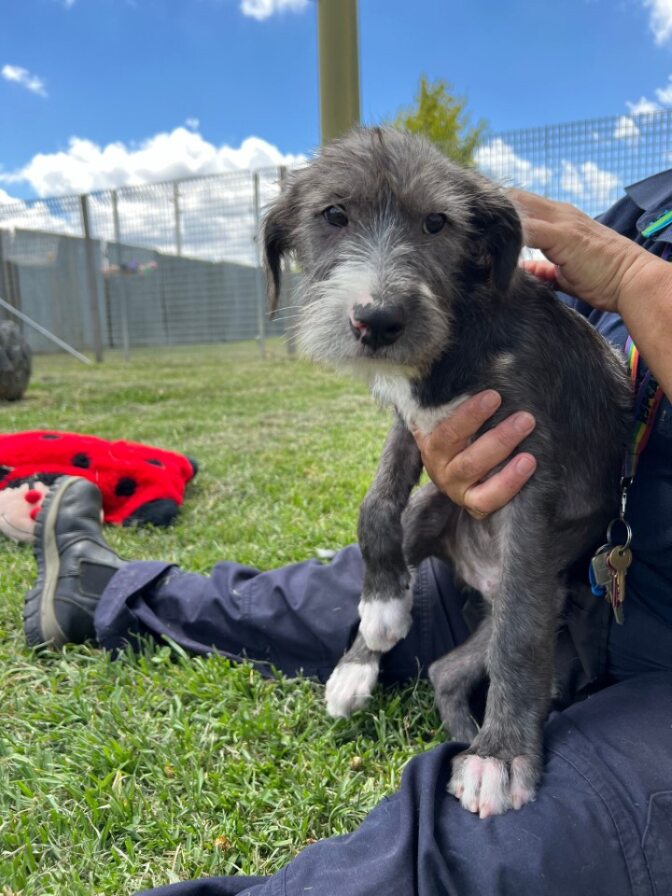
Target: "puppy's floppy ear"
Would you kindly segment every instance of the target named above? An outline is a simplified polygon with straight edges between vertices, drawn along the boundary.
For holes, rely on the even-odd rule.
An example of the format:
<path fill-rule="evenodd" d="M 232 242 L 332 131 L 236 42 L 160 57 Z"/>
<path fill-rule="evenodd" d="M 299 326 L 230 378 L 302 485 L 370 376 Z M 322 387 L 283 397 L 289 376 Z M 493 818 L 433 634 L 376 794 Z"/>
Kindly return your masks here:
<path fill-rule="evenodd" d="M 522 246 L 522 228 L 520 219 L 513 205 L 505 196 L 497 195 L 482 199 L 477 205 L 475 216 L 476 225 L 484 240 L 486 249 L 491 259 L 491 274 L 494 286 L 499 292 L 506 292 L 510 284 L 517 265 Z"/>
<path fill-rule="evenodd" d="M 266 279 L 268 305 L 271 313 L 277 310 L 279 299 L 281 283 L 281 259 L 292 249 L 292 238 L 294 218 L 294 198 L 295 184 L 290 184 L 282 193 L 266 213 L 262 227 L 263 263 Z"/>

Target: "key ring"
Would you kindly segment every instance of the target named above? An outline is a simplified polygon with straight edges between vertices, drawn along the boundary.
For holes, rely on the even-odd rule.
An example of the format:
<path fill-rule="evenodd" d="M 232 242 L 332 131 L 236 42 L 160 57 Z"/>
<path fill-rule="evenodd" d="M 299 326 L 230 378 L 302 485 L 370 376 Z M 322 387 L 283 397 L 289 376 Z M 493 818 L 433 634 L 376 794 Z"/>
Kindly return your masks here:
<path fill-rule="evenodd" d="M 614 546 L 619 547 L 621 551 L 627 550 L 630 546 L 632 539 L 632 530 L 628 522 L 623 517 L 619 517 L 613 519 L 609 524 L 606 535 L 607 543 Z M 624 544 L 615 546 L 611 536 L 614 523 L 621 523 L 625 526 L 626 532 L 626 540 Z"/>

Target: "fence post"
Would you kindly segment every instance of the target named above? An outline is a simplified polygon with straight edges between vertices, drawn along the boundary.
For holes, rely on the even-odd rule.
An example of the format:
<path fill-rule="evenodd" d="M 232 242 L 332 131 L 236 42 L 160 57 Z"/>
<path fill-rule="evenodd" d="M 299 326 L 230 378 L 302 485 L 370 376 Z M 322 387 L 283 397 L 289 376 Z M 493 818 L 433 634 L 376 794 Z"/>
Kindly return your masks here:
<path fill-rule="evenodd" d="M 114 236 L 116 246 L 117 266 L 119 270 L 119 278 L 121 298 L 121 322 L 123 353 L 124 360 L 129 361 L 130 345 L 128 314 L 129 310 L 127 282 L 122 266 L 122 254 L 120 238 L 120 229 L 118 209 L 118 195 L 116 190 L 112 190 L 112 201 Z"/>
<path fill-rule="evenodd" d="M 6 231 L 0 229 L 0 295 L 6 297 L 7 300 L 11 302 L 12 297 L 10 294 L 7 272 L 7 266 L 4 257 L 4 248 L 3 243 Z"/>
<path fill-rule="evenodd" d="M 175 236 L 176 256 L 182 256 L 182 242 L 181 227 L 180 206 L 179 201 L 180 197 L 179 190 L 179 182 L 174 180 L 173 185 L 174 217 L 175 221 Z"/>
<path fill-rule="evenodd" d="M 98 294 L 93 241 L 91 237 L 88 207 L 88 194 L 81 194 L 80 201 L 82 226 L 85 242 L 85 253 L 93 339 L 95 358 L 97 362 L 103 362 L 103 356 L 100 313 L 98 301 Z"/>
<path fill-rule="evenodd" d="M 261 357 L 265 359 L 265 330 L 266 308 L 265 292 L 261 268 L 260 229 L 261 220 L 260 205 L 259 173 L 255 171 L 253 175 L 254 219 L 254 240 L 256 260 L 257 313 L 258 331 L 258 337 Z"/>
<path fill-rule="evenodd" d="M 285 324 L 285 338 L 288 355 L 293 356 L 296 354 L 296 344 L 295 329 L 292 325 L 293 309 L 289 314 L 284 316 Z M 283 262 L 284 266 L 284 279 L 286 294 L 292 299 L 294 294 L 292 287 L 291 274 L 291 266 L 289 254 L 285 254 Z M 284 192 L 287 187 L 288 170 L 286 166 L 280 166 L 278 170 L 278 176 L 280 191 Z"/>

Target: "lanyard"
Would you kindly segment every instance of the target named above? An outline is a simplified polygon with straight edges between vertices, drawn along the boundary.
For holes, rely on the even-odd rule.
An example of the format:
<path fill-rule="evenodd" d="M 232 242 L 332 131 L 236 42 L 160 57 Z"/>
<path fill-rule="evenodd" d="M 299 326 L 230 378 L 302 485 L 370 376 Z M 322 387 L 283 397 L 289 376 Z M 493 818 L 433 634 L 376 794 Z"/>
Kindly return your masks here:
<path fill-rule="evenodd" d="M 647 444 L 652 431 L 658 409 L 664 393 L 651 372 L 647 370 L 642 379 L 641 384 L 637 388 L 637 383 L 640 355 L 632 339 L 628 336 L 625 349 L 633 390 L 636 394 L 634 409 L 634 423 L 624 460 L 622 476 L 622 488 L 627 488 L 632 483 L 641 456 Z"/>
<path fill-rule="evenodd" d="M 619 516 L 610 522 L 606 534 L 606 543 L 596 551 L 591 560 L 589 568 L 589 583 L 594 594 L 606 598 L 612 606 L 615 620 L 619 625 L 623 623 L 623 602 L 625 598 L 626 573 L 633 560 L 631 548 L 632 530 L 625 517 L 629 490 L 634 478 L 642 454 L 651 435 L 663 393 L 651 371 L 646 370 L 638 387 L 640 355 L 632 339 L 628 336 L 625 347 L 625 352 L 635 400 L 634 407 L 634 421 L 624 458 L 620 484 L 620 507 Z M 615 525 L 619 529 L 618 523 L 625 534 L 624 541 L 613 535 Z M 667 246 L 662 256 L 666 261 L 672 253 L 672 247 Z"/>

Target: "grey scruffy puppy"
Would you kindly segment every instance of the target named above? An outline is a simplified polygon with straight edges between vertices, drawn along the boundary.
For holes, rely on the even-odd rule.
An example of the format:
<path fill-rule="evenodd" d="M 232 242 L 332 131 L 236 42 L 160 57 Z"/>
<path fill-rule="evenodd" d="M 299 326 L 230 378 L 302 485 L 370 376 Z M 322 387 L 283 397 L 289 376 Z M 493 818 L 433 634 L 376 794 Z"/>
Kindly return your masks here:
<path fill-rule="evenodd" d="M 297 329 L 304 352 L 318 361 L 349 366 L 365 374 L 376 397 L 397 411 L 373 484 L 362 504 L 358 532 L 365 568 L 358 636 L 327 682 L 327 705 L 331 715 L 347 715 L 366 701 L 377 679 L 380 655 L 408 633 L 411 622 L 411 571 L 429 554 L 449 561 L 462 581 L 481 592 L 491 610 L 468 641 L 432 665 L 429 671 L 442 721 L 453 736 L 471 743 L 454 761 L 449 789 L 467 809 L 483 817 L 517 808 L 533 798 L 541 770 L 543 725 L 552 695 L 556 625 L 565 595 L 564 572 L 601 535 L 614 511 L 630 401 L 624 369 L 614 353 L 582 317 L 559 302 L 550 289 L 517 268 L 522 238 L 519 216 L 503 191 L 474 171 L 459 168 L 425 141 L 388 128 L 359 129 L 325 147 L 305 169 L 297 172 L 264 221 L 264 250 L 272 308 L 277 305 L 282 255 L 294 251 L 303 271 L 303 299 Z M 475 520 L 430 484 L 410 495 L 421 474 L 421 459 L 409 426 L 428 433 L 465 398 L 488 387 L 502 394 L 502 407 L 481 429 L 485 431 L 515 411 L 528 410 L 536 419 L 536 427 L 523 446 L 537 458 L 537 472 L 512 501 L 483 521 Z M 490 682 L 483 725 L 477 730 L 467 704 L 471 690 L 487 675 Z"/>

